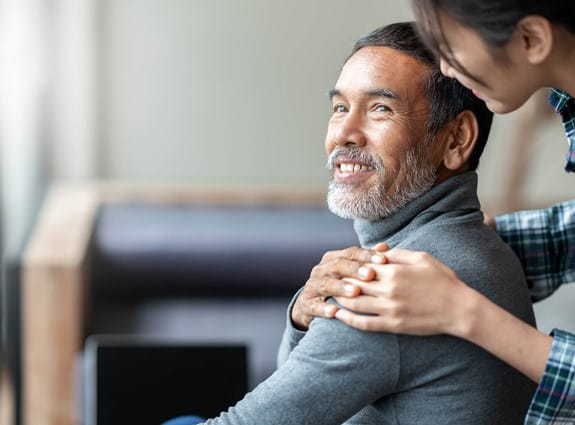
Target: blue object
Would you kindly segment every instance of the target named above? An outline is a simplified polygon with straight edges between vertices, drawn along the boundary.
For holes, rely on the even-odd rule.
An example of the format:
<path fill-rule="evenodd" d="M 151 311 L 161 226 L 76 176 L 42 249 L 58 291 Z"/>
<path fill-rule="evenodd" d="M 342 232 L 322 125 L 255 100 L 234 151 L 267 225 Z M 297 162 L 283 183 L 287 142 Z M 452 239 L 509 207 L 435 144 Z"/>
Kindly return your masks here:
<path fill-rule="evenodd" d="M 205 422 L 205 419 L 202 418 L 197 416 L 183 416 L 181 417 L 175 418 L 163 423 L 162 425 L 196 425 Z"/>

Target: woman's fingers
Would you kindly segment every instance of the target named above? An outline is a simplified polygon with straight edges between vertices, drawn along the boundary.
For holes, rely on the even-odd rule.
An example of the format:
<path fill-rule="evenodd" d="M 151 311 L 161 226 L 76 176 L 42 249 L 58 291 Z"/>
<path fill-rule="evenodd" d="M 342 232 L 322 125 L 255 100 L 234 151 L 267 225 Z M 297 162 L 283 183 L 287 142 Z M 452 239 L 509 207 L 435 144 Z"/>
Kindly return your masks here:
<path fill-rule="evenodd" d="M 372 249 L 375 251 L 382 252 L 386 251 L 390 249 L 388 244 L 384 242 L 383 242 L 376 244 Z"/>
<path fill-rule="evenodd" d="M 372 296 L 362 295 L 352 298 L 345 298 L 341 297 L 336 299 L 339 305 L 340 305 L 346 309 L 356 312 L 360 312 L 364 314 L 380 314 L 387 309 L 389 302 L 385 299 L 379 299 Z"/>
<path fill-rule="evenodd" d="M 360 330 L 378 332 L 395 332 L 395 327 L 391 320 L 387 320 L 382 316 L 369 316 L 357 314 L 340 308 L 334 317 L 350 326 Z"/>
<path fill-rule="evenodd" d="M 376 275 L 374 279 L 368 282 L 357 279 L 349 278 L 345 278 L 344 281 L 357 287 L 361 294 L 377 297 L 379 296 L 392 298 L 398 293 L 398 285 L 407 280 L 411 270 L 410 266 L 394 264 L 388 264 L 374 268 Z"/>
<path fill-rule="evenodd" d="M 394 248 L 384 253 L 388 263 L 393 264 L 393 263 L 397 264 L 414 265 L 421 264 L 425 262 L 433 261 L 433 257 L 429 254 L 424 252 L 407 250 L 398 248 Z"/>
<path fill-rule="evenodd" d="M 345 280 L 361 289 L 362 295 L 352 299 L 337 298 L 341 305 L 346 311 L 341 310 L 335 314 L 337 318 L 358 329 L 384 331 L 423 335 L 442 333 L 454 334 L 457 330 L 457 319 L 460 315 L 457 300 L 461 298 L 467 287 L 458 277 L 454 271 L 427 253 L 396 249 L 386 252 L 389 263 L 384 265 L 372 265 L 377 275 L 373 281 L 367 282 L 350 279 Z"/>
<path fill-rule="evenodd" d="M 494 216 L 484 213 L 484 224 L 485 224 L 491 228 L 496 231 L 497 224 Z"/>

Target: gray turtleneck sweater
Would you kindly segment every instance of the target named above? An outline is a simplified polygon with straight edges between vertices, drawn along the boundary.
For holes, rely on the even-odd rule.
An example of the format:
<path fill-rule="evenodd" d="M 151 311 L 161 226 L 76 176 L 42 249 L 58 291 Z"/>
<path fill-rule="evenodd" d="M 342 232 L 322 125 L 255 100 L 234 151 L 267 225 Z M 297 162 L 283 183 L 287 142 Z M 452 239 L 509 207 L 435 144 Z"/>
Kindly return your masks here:
<path fill-rule="evenodd" d="M 315 319 L 305 334 L 292 328 L 288 313 L 287 327 L 278 356 L 280 366 L 277 371 L 227 412 L 206 424 L 278 425 L 283 424 L 311 425 L 332 424 L 469 424 L 510 425 L 522 423 L 536 385 L 513 369 L 476 346 L 461 339 L 444 335 L 424 337 L 358 331 L 336 320 Z M 453 269 L 463 281 L 526 322 L 534 325 L 534 318 L 521 266 L 516 258 L 495 233 L 484 225 L 476 193 L 477 177 L 475 172 L 467 172 L 451 178 L 435 187 L 388 218 L 374 222 L 359 220 L 354 224 L 362 246 L 368 247 L 382 241 L 397 247 L 428 252 Z"/>

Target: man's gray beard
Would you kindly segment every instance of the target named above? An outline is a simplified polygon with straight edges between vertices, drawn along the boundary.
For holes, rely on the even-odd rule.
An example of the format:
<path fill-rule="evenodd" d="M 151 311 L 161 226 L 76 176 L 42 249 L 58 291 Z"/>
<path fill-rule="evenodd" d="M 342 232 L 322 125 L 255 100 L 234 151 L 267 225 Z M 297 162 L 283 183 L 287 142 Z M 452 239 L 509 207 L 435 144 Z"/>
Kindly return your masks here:
<path fill-rule="evenodd" d="M 429 144 L 423 143 L 407 151 L 404 166 L 409 170 L 404 180 L 392 193 L 388 193 L 383 184 L 385 170 L 379 158 L 369 156 L 369 161 L 366 161 L 366 154 L 355 148 L 339 148 L 332 153 L 328 161 L 328 168 L 333 171 L 335 157 L 343 153 L 353 152 L 352 157 L 361 157 L 362 161 L 374 167 L 379 177 L 378 182 L 367 188 L 362 188 L 358 185 L 341 183 L 336 183 L 333 179 L 329 182 L 327 200 L 330 211 L 343 218 L 350 219 L 363 219 L 372 221 L 390 216 L 411 201 L 417 198 L 430 189 L 436 182 L 436 172 L 430 159 Z"/>

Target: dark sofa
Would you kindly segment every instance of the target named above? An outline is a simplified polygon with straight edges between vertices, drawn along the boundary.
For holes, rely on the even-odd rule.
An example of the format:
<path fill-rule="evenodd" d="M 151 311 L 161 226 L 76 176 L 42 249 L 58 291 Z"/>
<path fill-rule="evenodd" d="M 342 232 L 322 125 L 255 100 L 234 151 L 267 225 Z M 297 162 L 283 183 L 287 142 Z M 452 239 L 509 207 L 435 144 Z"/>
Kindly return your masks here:
<path fill-rule="evenodd" d="M 205 191 L 185 188 L 129 187 L 108 184 L 54 188 L 48 197 L 24 257 L 22 270 L 23 360 L 23 411 L 25 424 L 70 425 L 78 423 L 77 376 L 73 371 L 86 337 L 92 334 L 159 336 L 179 340 L 221 344 L 243 344 L 248 347 L 249 381 L 251 388 L 274 371 L 277 347 L 285 324 L 285 309 L 294 292 L 304 284 L 312 267 L 319 261 L 324 252 L 358 244 L 350 222 L 336 217 L 324 207 L 324 193 L 307 191 Z"/>
<path fill-rule="evenodd" d="M 356 244 L 356 239 L 350 222 L 336 217 L 323 206 L 305 205 L 211 205 L 155 204 L 140 202 L 116 202 L 103 204 L 99 210 L 93 236 L 92 273 L 92 316 L 89 332 L 156 335 L 218 343 L 225 342 L 246 343 L 249 349 L 251 386 L 266 378 L 275 368 L 275 356 L 285 321 L 285 308 L 292 295 L 305 283 L 312 267 L 320 261 L 323 252 Z"/>

